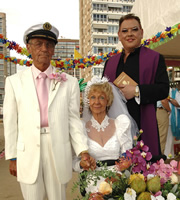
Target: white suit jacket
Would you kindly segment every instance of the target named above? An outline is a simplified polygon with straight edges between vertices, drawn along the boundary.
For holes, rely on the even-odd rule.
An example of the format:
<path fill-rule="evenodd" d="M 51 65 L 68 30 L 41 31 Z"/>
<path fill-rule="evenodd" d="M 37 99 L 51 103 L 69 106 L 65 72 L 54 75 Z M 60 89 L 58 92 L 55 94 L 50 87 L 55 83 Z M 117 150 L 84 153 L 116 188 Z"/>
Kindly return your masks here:
<path fill-rule="evenodd" d="M 24 69 L 26 70 L 21 71 L 16 74 L 6 78 L 4 105 L 3 103 L 4 111 L 4 122 L 5 144 L 5 149 L 6 159 L 17 158 L 17 177 L 18 181 L 30 184 L 35 183 L 38 173 L 40 158 L 40 112 L 38 100 L 35 87 L 31 68 Z M 52 143 L 52 147 L 56 170 L 59 180 L 62 184 L 66 183 L 72 178 L 72 146 L 77 156 L 81 152 L 88 149 L 87 141 L 83 133 L 83 126 L 79 117 L 80 95 L 79 85 L 77 79 L 67 74 L 66 75 L 68 80 L 62 83 L 58 83 L 54 91 L 52 91 L 54 84 L 52 79 L 49 92 L 48 109 L 48 119 Z"/>

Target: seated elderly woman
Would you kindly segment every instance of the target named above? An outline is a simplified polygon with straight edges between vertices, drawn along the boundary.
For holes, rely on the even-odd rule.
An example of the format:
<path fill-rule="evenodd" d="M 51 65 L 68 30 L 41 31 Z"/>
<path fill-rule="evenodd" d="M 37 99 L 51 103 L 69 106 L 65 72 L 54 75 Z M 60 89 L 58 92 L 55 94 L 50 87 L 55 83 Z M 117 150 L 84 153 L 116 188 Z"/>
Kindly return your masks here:
<path fill-rule="evenodd" d="M 113 166 L 120 156 L 133 146 L 133 135 L 136 135 L 134 127 L 133 129 L 134 133 L 132 134 L 131 124 L 132 120 L 130 116 L 127 111 L 126 104 L 122 101 L 121 105 L 113 105 L 111 109 L 110 108 L 114 100 L 119 103 L 119 101 L 114 99 L 114 94 L 120 91 L 117 90 L 109 83 L 107 78 L 103 77 L 102 79 L 95 77 L 90 81 L 88 82 L 85 90 L 84 99 L 84 104 L 85 106 L 83 114 L 84 127 L 84 131 L 87 136 L 88 143 L 89 147 L 88 151 L 91 156 L 97 160 L 95 161 L 100 161 L 103 163 L 107 163 L 107 166 Z M 82 164 L 79 158 L 75 157 L 73 161 L 73 167 L 75 171 L 81 171 Z M 118 115 L 115 119 L 111 118 L 110 115 Z M 125 114 L 118 114 L 118 109 L 120 113 L 127 113 Z M 120 98 L 118 93 L 119 96 L 115 98 Z"/>

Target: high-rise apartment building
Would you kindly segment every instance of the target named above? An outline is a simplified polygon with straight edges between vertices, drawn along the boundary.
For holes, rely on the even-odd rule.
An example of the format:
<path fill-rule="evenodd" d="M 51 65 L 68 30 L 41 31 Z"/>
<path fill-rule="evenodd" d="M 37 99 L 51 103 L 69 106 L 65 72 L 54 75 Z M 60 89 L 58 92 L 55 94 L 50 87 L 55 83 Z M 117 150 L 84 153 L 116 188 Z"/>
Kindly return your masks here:
<path fill-rule="evenodd" d="M 92 55 L 97 54 L 101 52 L 103 53 L 110 52 L 116 48 L 118 43 L 118 37 L 117 33 L 119 28 L 118 26 L 120 17 L 130 12 L 135 1 L 136 0 L 79 0 L 80 18 L 80 51 L 83 56 Z"/>
<path fill-rule="evenodd" d="M 3 103 L 4 93 L 4 83 L 5 77 L 7 74 L 7 62 L 6 62 L 2 59 L 0 59 L 0 105 L 1 107 Z M 4 13 L 0 13 L 0 34 L 3 34 L 1 35 L 6 36 L 6 14 Z M 6 47 L 5 49 L 3 45 L 0 41 L 0 54 L 6 55 L 7 53 Z"/>
<path fill-rule="evenodd" d="M 119 41 L 118 38 L 119 20 L 121 16 L 125 15 L 130 12 L 134 4 L 135 0 L 79 0 L 80 26 L 80 52 L 83 57 L 90 55 L 96 55 L 100 53 L 108 53 L 116 49 Z M 104 63 L 102 65 L 94 66 L 91 68 L 85 69 L 83 73 L 82 72 L 82 77 L 87 81 L 94 75 L 102 76 L 103 67 Z"/>
<path fill-rule="evenodd" d="M 16 71 L 16 65 L 13 63 L 8 62 L 2 59 L 0 59 L 0 113 L 1 115 L 1 110 L 3 102 L 4 96 L 4 92 L 5 78 L 9 75 L 14 74 Z M 0 34 L 2 34 L 6 39 L 6 14 L 4 13 L 0 13 Z M 0 54 L 3 54 L 5 56 L 10 56 L 10 50 L 3 46 L 2 42 L 0 42 Z"/>
<path fill-rule="evenodd" d="M 60 59 L 64 60 L 69 59 L 74 59 L 74 50 L 75 48 L 78 52 L 79 50 L 79 40 L 75 39 L 66 39 L 62 38 L 64 39 L 58 39 L 58 42 L 56 46 L 55 47 L 55 52 L 53 58 L 55 60 Z M 73 76 L 74 76 L 79 79 L 80 77 L 80 70 L 78 69 L 72 69 L 70 70 L 65 70 L 65 72 Z"/>

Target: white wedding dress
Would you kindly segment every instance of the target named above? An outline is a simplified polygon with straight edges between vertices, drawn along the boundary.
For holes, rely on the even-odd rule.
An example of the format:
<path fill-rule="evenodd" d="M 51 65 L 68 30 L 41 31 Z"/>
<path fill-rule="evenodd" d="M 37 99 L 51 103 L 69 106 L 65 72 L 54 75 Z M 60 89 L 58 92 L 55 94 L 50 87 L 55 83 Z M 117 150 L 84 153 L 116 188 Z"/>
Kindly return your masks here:
<path fill-rule="evenodd" d="M 92 116 L 91 122 L 87 122 L 84 126 L 84 131 L 87 137 L 88 144 L 89 148 L 88 151 L 91 156 L 97 161 L 110 160 L 117 160 L 121 155 L 121 154 L 127 152 L 125 151 L 131 149 L 133 144 L 131 132 L 131 123 L 129 118 L 125 114 L 121 114 L 114 120 L 106 116 L 103 122 L 100 125 Z M 113 129 L 115 131 L 114 132 L 107 142 L 102 147 L 100 144 L 88 137 L 88 133 L 91 131 L 97 131 L 97 134 L 109 134 L 107 133 Z M 80 158 L 75 156 L 73 160 L 73 167 L 74 171 L 78 172 L 82 172 L 82 169 L 80 169 Z M 99 183 L 103 181 L 103 177 L 102 179 L 98 181 L 97 186 L 93 186 L 92 183 L 87 189 L 86 187 L 86 192 L 98 192 Z M 89 127 L 87 127 L 87 123 L 91 123 Z M 114 123 L 115 127 L 115 128 L 110 128 L 112 127 Z M 113 165 L 108 168 L 113 168 Z"/>

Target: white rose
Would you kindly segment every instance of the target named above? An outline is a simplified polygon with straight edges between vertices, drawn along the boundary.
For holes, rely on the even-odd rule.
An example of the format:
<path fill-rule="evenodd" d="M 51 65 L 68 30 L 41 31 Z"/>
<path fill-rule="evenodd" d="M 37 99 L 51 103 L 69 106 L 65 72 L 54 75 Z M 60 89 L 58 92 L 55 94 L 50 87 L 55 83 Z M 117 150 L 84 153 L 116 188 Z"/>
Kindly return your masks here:
<path fill-rule="evenodd" d="M 172 193 L 169 193 L 167 196 L 167 200 L 176 200 L 176 196 Z"/>
<path fill-rule="evenodd" d="M 178 183 L 178 178 L 174 173 L 170 176 L 171 180 L 171 183 L 174 184 Z"/>
<path fill-rule="evenodd" d="M 128 188 L 127 187 L 126 192 L 124 195 L 124 199 L 127 200 L 136 200 L 136 193 L 132 188 Z"/>

